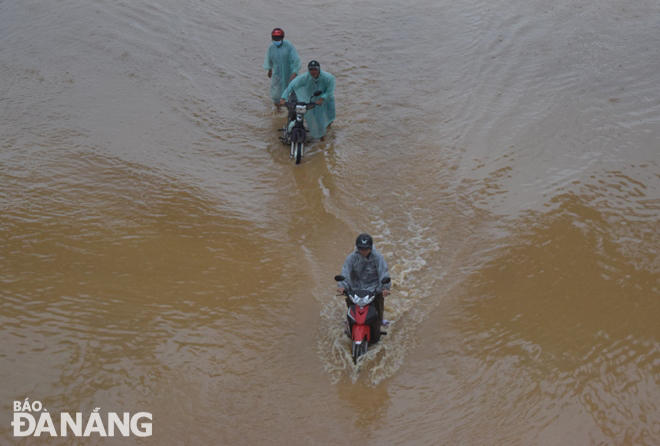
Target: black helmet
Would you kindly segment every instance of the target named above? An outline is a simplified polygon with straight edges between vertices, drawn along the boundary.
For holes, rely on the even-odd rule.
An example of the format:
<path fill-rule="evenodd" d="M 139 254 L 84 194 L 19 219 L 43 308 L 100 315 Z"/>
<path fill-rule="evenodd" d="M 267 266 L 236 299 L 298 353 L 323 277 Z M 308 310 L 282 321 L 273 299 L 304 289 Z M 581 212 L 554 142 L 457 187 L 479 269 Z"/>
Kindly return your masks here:
<path fill-rule="evenodd" d="M 356 246 L 359 250 L 361 248 L 365 249 L 368 248 L 372 248 L 373 244 L 373 242 L 372 238 L 369 234 L 363 233 L 358 236 L 356 240 Z"/>
<path fill-rule="evenodd" d="M 320 63 L 315 60 L 313 60 L 309 62 L 308 66 L 308 70 L 311 68 L 316 68 L 320 70 Z"/>

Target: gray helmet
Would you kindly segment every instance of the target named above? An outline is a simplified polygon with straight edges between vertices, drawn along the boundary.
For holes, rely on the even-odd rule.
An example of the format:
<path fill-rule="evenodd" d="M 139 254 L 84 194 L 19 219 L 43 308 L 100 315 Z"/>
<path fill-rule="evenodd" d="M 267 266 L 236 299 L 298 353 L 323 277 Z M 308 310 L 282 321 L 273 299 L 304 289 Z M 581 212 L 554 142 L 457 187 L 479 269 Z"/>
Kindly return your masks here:
<path fill-rule="evenodd" d="M 358 236 L 356 240 L 356 246 L 359 250 L 360 248 L 364 249 L 371 248 L 373 247 L 373 242 L 372 238 L 369 234 L 363 233 Z"/>

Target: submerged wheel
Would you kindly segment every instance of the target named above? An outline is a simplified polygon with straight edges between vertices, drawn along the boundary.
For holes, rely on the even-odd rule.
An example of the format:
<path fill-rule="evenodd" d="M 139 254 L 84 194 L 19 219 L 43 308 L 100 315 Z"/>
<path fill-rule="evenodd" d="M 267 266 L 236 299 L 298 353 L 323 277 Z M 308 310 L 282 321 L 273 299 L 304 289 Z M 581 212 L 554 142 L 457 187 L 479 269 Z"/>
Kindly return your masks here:
<path fill-rule="evenodd" d="M 366 335 L 360 344 L 354 341 L 352 344 L 352 352 L 353 360 L 354 364 L 356 364 L 359 357 L 366 354 L 368 349 L 368 341 Z"/>
<path fill-rule="evenodd" d="M 303 155 L 304 145 L 302 142 L 297 142 L 296 145 L 295 157 L 296 159 L 296 164 L 300 164 Z"/>

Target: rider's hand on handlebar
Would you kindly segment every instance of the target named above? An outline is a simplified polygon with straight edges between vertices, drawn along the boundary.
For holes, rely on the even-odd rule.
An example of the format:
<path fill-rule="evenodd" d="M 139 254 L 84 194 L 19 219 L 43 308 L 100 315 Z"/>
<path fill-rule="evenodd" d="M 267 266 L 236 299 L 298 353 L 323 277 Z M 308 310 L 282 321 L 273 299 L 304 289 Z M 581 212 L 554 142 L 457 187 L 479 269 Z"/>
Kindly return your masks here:
<path fill-rule="evenodd" d="M 385 289 L 381 291 L 383 292 L 382 293 L 383 297 L 387 297 L 390 293 L 390 291 L 386 289 Z"/>
<path fill-rule="evenodd" d="M 325 99 L 321 98 L 320 99 L 316 101 L 316 105 L 320 105 L 318 106 L 322 105 L 322 104 L 324 100 Z"/>
<path fill-rule="evenodd" d="M 280 99 L 280 105 L 285 105 L 286 102 L 285 99 Z"/>
<path fill-rule="evenodd" d="M 344 294 L 345 289 L 342 287 L 338 287 L 337 290 L 338 293 L 340 294 Z"/>

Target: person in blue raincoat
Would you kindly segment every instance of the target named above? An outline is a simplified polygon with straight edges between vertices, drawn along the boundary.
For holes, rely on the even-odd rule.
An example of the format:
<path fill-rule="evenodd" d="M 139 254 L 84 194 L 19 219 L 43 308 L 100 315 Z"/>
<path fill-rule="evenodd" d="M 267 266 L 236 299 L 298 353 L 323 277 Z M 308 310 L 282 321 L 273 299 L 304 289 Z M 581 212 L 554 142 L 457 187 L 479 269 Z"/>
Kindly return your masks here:
<path fill-rule="evenodd" d="M 310 135 L 313 138 L 324 140 L 326 129 L 335 120 L 335 103 L 334 99 L 335 77 L 331 74 L 325 71 L 321 71 L 320 65 L 315 59 L 308 63 L 308 72 L 295 78 L 284 91 L 281 95 L 280 104 L 284 105 L 286 100 L 292 92 L 296 92 L 297 100 L 308 102 L 316 90 L 322 90 L 322 95 L 316 101 L 317 106 L 306 112 L 306 119 Z"/>
<path fill-rule="evenodd" d="M 264 61 L 263 68 L 268 71 L 268 77 L 271 79 L 270 92 L 271 99 L 279 112 L 281 108 L 279 100 L 282 93 L 297 75 L 302 66 L 300 58 L 294 46 L 288 41 L 284 40 L 284 31 L 280 28 L 275 28 L 271 33 L 272 43 L 269 47 Z"/>

